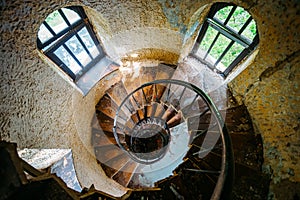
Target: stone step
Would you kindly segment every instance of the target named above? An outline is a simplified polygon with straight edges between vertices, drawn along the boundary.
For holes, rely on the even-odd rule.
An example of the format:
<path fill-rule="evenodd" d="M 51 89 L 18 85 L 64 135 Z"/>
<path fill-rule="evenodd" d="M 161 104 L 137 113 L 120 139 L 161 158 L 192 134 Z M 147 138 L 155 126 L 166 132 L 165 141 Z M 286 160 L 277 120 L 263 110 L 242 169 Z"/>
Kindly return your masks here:
<path fill-rule="evenodd" d="M 177 174 L 174 175 L 169 177 L 161 181 L 155 183 L 155 186 L 161 188 L 161 191 L 164 196 L 163 200 L 164 199 L 192 199 L 191 196 L 192 195 L 188 193 L 188 189 L 186 185 L 183 184 L 183 181 L 181 176 Z"/>
<path fill-rule="evenodd" d="M 248 132 L 253 132 L 252 122 L 249 114 L 245 105 L 242 105 L 238 106 L 232 107 L 222 111 L 225 115 L 225 120 L 227 128 L 229 132 L 229 133 Z"/>

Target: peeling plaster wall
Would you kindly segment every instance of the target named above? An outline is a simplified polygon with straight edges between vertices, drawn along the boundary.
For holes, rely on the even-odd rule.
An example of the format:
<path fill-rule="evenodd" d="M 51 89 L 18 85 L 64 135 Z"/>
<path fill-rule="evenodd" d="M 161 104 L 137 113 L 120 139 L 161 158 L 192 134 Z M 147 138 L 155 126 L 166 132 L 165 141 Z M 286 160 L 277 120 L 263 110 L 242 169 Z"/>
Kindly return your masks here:
<path fill-rule="evenodd" d="M 276 184 L 285 179 L 300 182 L 300 112 L 300 74 L 299 70 L 300 54 L 300 36 L 299 32 L 300 24 L 300 1 L 287 1 L 273 0 L 271 1 L 259 1 L 251 7 L 250 11 L 257 22 L 260 36 L 259 51 L 252 63 L 236 78 L 229 85 L 236 98 L 241 102 L 245 103 L 252 118 L 256 132 L 262 134 L 264 146 L 264 168 L 265 172 L 272 174 L 272 184 Z"/>

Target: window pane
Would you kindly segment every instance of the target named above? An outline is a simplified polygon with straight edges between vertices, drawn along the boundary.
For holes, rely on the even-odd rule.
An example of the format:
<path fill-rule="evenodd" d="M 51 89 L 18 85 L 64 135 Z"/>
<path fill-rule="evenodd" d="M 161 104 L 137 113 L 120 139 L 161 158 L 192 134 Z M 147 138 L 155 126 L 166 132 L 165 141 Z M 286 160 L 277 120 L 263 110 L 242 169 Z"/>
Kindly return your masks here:
<path fill-rule="evenodd" d="M 51 38 L 53 37 L 53 36 L 50 31 L 46 28 L 44 24 L 43 23 L 40 27 L 39 31 L 38 32 L 38 37 L 42 43 L 46 42 L 47 41 Z"/>
<path fill-rule="evenodd" d="M 79 15 L 77 13 L 70 9 L 64 8 L 62 8 L 62 10 L 66 17 L 70 23 L 71 24 L 72 24 L 81 19 Z"/>
<path fill-rule="evenodd" d="M 88 32 L 86 27 L 85 27 L 81 29 L 78 33 L 83 42 L 86 46 L 94 59 L 95 58 L 99 55 L 99 52 L 96 46 L 89 33 L 90 32 Z"/>
<path fill-rule="evenodd" d="M 71 55 L 69 54 L 63 46 L 59 47 L 54 53 L 74 74 L 77 74 L 81 69 L 81 68 Z"/>
<path fill-rule="evenodd" d="M 256 34 L 256 25 L 254 20 L 252 19 L 248 26 L 246 28 L 242 33 L 242 35 L 249 39 L 251 41 L 253 40 Z"/>
<path fill-rule="evenodd" d="M 250 14 L 242 8 L 241 7 L 237 7 L 235 11 L 231 17 L 228 23 L 228 25 L 236 31 L 238 32 L 245 23 L 250 16 Z"/>
<path fill-rule="evenodd" d="M 63 19 L 62 17 L 57 10 L 55 11 L 49 15 L 48 16 L 45 21 L 46 21 L 56 34 L 60 32 L 66 28 L 68 27 L 66 23 Z"/>
<path fill-rule="evenodd" d="M 213 28 L 210 26 L 209 26 L 206 32 L 204 37 L 201 42 L 199 50 L 197 52 L 197 56 L 201 57 L 199 58 L 204 58 L 205 54 L 208 50 L 213 41 L 216 36 L 218 32 L 219 31 L 217 31 Z"/>
<path fill-rule="evenodd" d="M 241 45 L 235 42 L 229 50 L 225 55 L 221 61 L 222 63 L 225 67 L 224 69 L 218 69 L 221 70 L 223 72 L 235 59 L 244 49 L 245 48 Z"/>
<path fill-rule="evenodd" d="M 216 60 L 219 58 L 226 48 L 230 42 L 231 40 L 224 36 L 225 35 L 220 34 L 209 55 L 212 57 L 210 58 L 212 62 L 212 64 L 215 64 Z"/>
<path fill-rule="evenodd" d="M 88 54 L 84 49 L 82 45 L 81 45 L 79 41 L 76 37 L 77 36 L 72 36 L 66 43 L 66 44 L 68 47 L 80 62 L 83 66 L 86 66 L 90 61 L 91 63 L 91 59 Z"/>
<path fill-rule="evenodd" d="M 233 7 L 234 6 L 228 6 L 226 7 L 225 7 L 221 9 L 215 14 L 214 18 L 216 18 L 223 22 L 224 23 L 231 10 Z"/>

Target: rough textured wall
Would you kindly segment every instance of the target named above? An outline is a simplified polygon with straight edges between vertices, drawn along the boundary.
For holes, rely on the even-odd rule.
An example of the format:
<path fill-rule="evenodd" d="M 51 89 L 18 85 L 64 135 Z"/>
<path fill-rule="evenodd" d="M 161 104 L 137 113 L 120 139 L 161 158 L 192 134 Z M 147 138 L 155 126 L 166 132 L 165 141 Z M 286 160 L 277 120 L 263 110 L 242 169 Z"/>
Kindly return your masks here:
<path fill-rule="evenodd" d="M 19 147 L 50 148 L 66 148 L 74 146 L 75 162 L 78 161 L 77 167 L 83 169 L 81 152 L 85 153 L 87 160 L 93 161 L 78 137 L 76 123 L 74 119 L 74 105 L 72 100 L 83 98 L 76 90 L 39 58 L 36 48 L 36 36 L 39 26 L 48 14 L 61 7 L 72 5 L 80 5 L 85 6 L 87 13 L 91 15 L 95 30 L 99 32 L 99 36 L 108 54 L 115 60 L 121 60 L 122 56 L 135 52 L 141 52 L 144 48 L 143 57 L 149 59 L 153 52 L 167 52 L 171 59 L 183 58 L 192 46 L 201 21 L 197 16 L 201 17 L 201 7 L 216 1 L 170 0 L 149 1 L 145 0 L 113 0 L 95 1 L 91 0 L 73 1 L 56 0 L 46 1 L 13 1 L 1 0 L 0 27 L 1 62 L 0 75 L 1 79 L 0 94 L 1 99 L 0 116 L 1 139 L 18 142 Z M 299 31 L 300 23 L 299 14 L 300 6 L 298 0 L 233 0 L 236 4 L 245 8 L 251 13 L 258 24 L 260 39 L 259 51 L 254 61 L 246 70 L 230 83 L 234 95 L 248 106 L 251 115 L 257 132 L 262 134 L 264 139 L 265 161 L 265 169 L 273 173 L 274 183 L 284 178 L 294 181 L 299 181 L 299 79 Z M 91 173 L 97 171 L 97 166 L 92 166 Z M 83 109 L 84 104 L 79 104 L 78 109 Z M 84 172 L 80 170 L 80 176 L 85 177 Z"/>
<path fill-rule="evenodd" d="M 299 30 L 300 26 L 300 1 L 263 0 L 265 1 L 259 1 L 251 7 L 250 11 L 257 22 L 260 36 L 259 51 L 253 62 L 236 78 L 229 84 L 236 97 L 247 105 L 257 132 L 262 134 L 264 145 L 264 170 L 272 175 L 272 183 L 277 184 L 283 179 L 287 179 L 291 181 L 300 181 L 300 123 L 299 119 L 300 103 L 300 92 L 299 88 L 300 78 L 299 72 L 300 40 Z"/>
<path fill-rule="evenodd" d="M 61 7 L 73 5 L 62 1 L 41 2 L 37 1 L 1 1 L 0 28 L 1 39 L 0 40 L 1 52 L 0 56 L 1 66 L 0 70 L 1 84 L 0 88 L 1 102 L 0 112 L 1 128 L 0 139 L 12 141 L 17 143 L 19 148 L 71 148 L 73 152 L 74 162 L 79 180 L 83 187 L 89 187 L 94 183 L 96 188 L 117 195 L 123 194 L 125 190 L 112 181 L 105 178 L 102 170 L 97 163 L 93 154 L 90 154 L 78 134 L 77 128 L 74 119 L 75 112 L 72 99 L 76 96 L 79 98 L 83 98 L 81 94 L 74 88 L 45 62 L 39 56 L 38 50 L 36 48 L 36 38 L 39 26 L 48 14 Z M 76 108 L 84 105 L 78 104 Z"/>
<path fill-rule="evenodd" d="M 167 51 L 179 55 L 182 51 L 186 56 L 193 45 L 193 43 L 199 29 L 199 24 L 204 16 L 200 17 L 204 7 L 203 7 L 212 1 L 196 1 L 186 0 L 182 1 L 160 0 L 156 1 L 138 0 L 133 0 L 127 1 L 123 0 L 115 1 L 107 0 L 105 1 L 83 1 L 82 3 L 86 5 L 85 9 L 89 16 L 91 16 L 91 20 L 101 39 L 107 53 L 113 60 L 120 63 L 120 58 L 124 56 L 129 52 L 136 52 L 146 48 L 159 49 L 157 51 Z M 154 53 L 145 51 L 142 57 L 151 57 Z M 148 52 L 151 55 L 145 56 Z"/>
<path fill-rule="evenodd" d="M 97 92 L 90 92 L 90 96 L 83 98 L 79 92 L 45 62 L 41 58 L 36 47 L 36 37 L 40 25 L 47 15 L 59 8 L 71 5 L 83 5 L 91 16 L 91 20 L 109 56 L 117 60 L 131 52 L 145 49 L 143 57 L 149 59 L 161 59 L 157 52 L 168 52 L 167 62 L 176 63 L 182 44 L 185 27 L 188 23 L 188 18 L 184 18 L 187 11 L 193 14 L 193 3 L 178 3 L 151 1 L 65 1 L 61 0 L 45 1 L 9 1 L 3 0 L 1 4 L 0 27 L 1 38 L 0 42 L 1 48 L 1 59 L 2 67 L 0 68 L 1 84 L 1 139 L 17 142 L 20 148 L 72 148 L 76 170 L 80 182 L 88 188 L 93 182 L 97 188 L 105 186 L 110 187 L 111 192 L 115 194 L 123 190 L 112 183 L 101 178 L 102 172 L 89 150 L 89 146 L 84 143 L 89 141 L 82 137 L 82 126 L 78 116 L 89 119 L 88 113 L 80 113 L 81 110 L 91 110 L 84 107 L 93 105 L 93 101 L 101 92 L 98 88 L 94 88 Z"/>
<path fill-rule="evenodd" d="M 40 5 L 34 1 L 26 3 L 13 1 L 2 1 L 1 12 L 1 66 L 0 70 L 1 76 L 1 138 L 17 142 L 20 148 L 26 147 L 41 148 L 51 147 L 64 148 L 70 143 L 64 139 L 66 134 L 70 133 L 72 129 L 72 114 L 70 101 L 71 95 L 74 91 L 66 82 L 45 63 L 39 58 L 36 47 L 36 36 L 39 25 L 49 12 L 46 8 L 49 7 L 55 9 L 54 4 L 46 3 Z M 62 141 L 62 143 L 57 142 L 55 141 Z"/>

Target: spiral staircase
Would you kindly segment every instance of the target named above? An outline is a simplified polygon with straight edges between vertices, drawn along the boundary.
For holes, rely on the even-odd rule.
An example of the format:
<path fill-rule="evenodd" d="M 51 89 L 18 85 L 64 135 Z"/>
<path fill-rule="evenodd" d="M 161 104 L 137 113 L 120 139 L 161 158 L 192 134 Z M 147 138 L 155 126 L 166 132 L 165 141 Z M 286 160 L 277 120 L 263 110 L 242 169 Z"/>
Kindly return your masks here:
<path fill-rule="evenodd" d="M 242 123 L 233 116 L 239 113 L 242 120 L 245 107 L 240 106 L 228 107 L 218 112 L 217 108 L 209 97 L 217 94 L 214 90 L 207 94 L 195 86 L 184 81 L 171 79 L 177 67 L 161 64 L 156 67 L 141 67 L 139 76 L 134 78 L 126 76 L 107 90 L 96 106 L 96 114 L 92 121 L 92 143 L 97 160 L 105 172 L 107 176 L 125 187 L 129 188 L 132 193 L 129 199 L 230 199 L 232 189 L 236 197 L 241 191 L 233 189 L 234 166 L 239 165 L 236 175 L 240 176 L 251 171 L 253 167 L 261 168 L 253 161 L 250 168 L 244 162 L 243 155 L 236 158 L 236 163 L 234 165 L 232 149 L 229 132 L 235 132 L 236 127 Z M 231 134 L 232 140 L 244 145 L 247 139 L 261 146 L 261 141 L 249 134 L 239 134 L 235 136 Z M 249 149 L 248 156 L 254 156 L 259 163 L 258 149 Z M 229 113 L 227 117 L 229 129 L 227 130 L 222 117 L 225 113 Z M 236 150 L 238 155 L 241 150 L 237 145 Z"/>
<path fill-rule="evenodd" d="M 247 199 L 267 199 L 270 178 L 262 173 L 262 143 L 260 135 L 254 135 L 251 119 L 246 107 L 237 103 L 230 93 L 220 98 L 219 89 L 210 91 L 206 93 L 194 85 L 182 80 L 178 80 L 178 69 L 172 65 L 159 64 L 158 66 L 148 67 L 140 67 L 138 75 L 123 73 L 116 83 L 111 85 L 95 106 L 95 114 L 91 122 L 92 135 L 91 140 L 97 161 L 107 176 L 128 189 L 127 193 L 120 197 L 115 197 L 105 192 L 105 188 L 97 190 L 93 187 L 77 192 L 70 189 L 56 176 L 35 169 L 18 157 L 15 144 L 0 143 L 1 163 L 5 163 L 0 170 L 5 181 L 1 182 L 3 199 L 21 199 L 35 197 L 39 199 L 168 199 Z M 24 171 L 31 175 L 34 179 L 27 180 Z M 11 177 L 14 177 L 14 185 L 12 189 Z M 189 74 L 185 74 L 188 80 Z"/>

